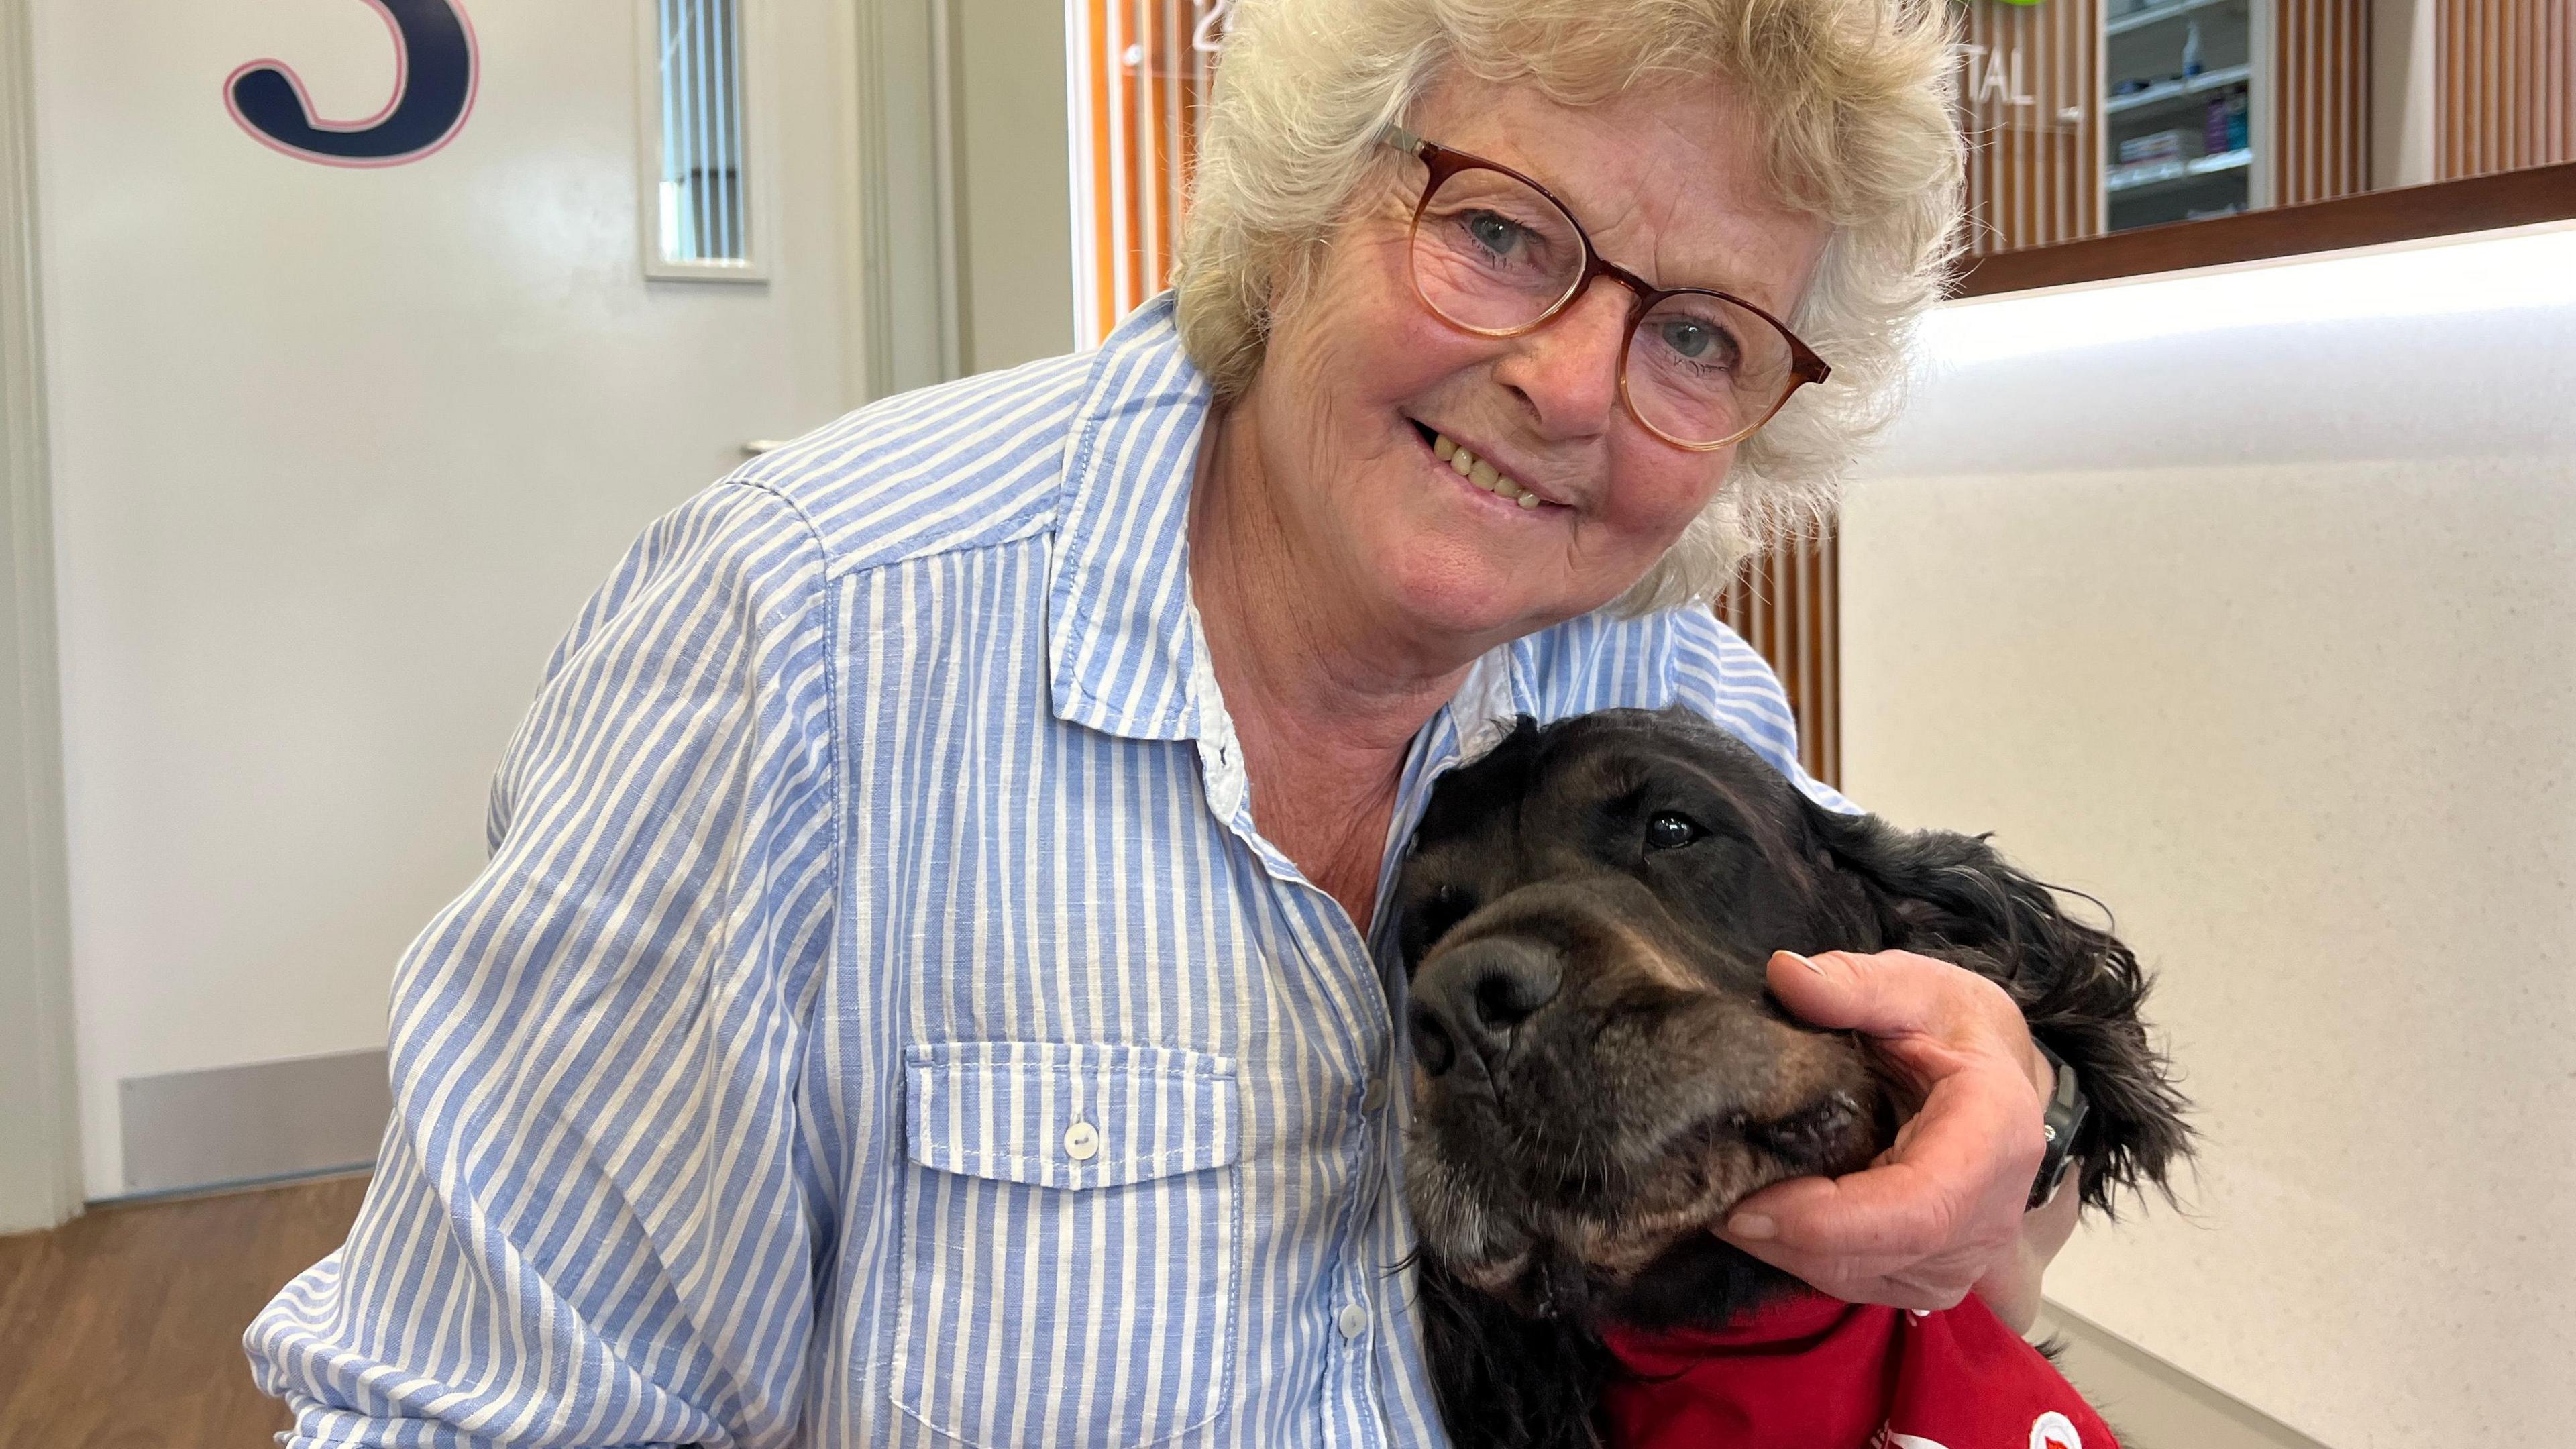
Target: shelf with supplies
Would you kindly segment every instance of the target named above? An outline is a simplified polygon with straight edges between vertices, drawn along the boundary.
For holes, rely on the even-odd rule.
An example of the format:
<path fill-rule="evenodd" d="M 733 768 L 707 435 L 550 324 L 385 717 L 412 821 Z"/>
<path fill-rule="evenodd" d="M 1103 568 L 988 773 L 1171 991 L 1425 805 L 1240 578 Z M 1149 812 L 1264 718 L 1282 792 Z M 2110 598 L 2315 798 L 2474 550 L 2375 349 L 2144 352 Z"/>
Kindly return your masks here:
<path fill-rule="evenodd" d="M 2251 148 L 2242 148 L 2193 158 L 2174 158 L 2133 163 L 2112 168 L 2104 175 L 2104 191 L 2120 197 L 2166 190 L 2247 169 L 2253 161 Z"/>
<path fill-rule="evenodd" d="M 2268 196 L 2268 104 L 2272 80 L 2267 7 L 2255 0 L 2106 0 L 2101 57 L 2099 184 L 2104 228 L 2114 232 L 2254 207 Z"/>
<path fill-rule="evenodd" d="M 2236 65 L 2176 80 L 2164 82 L 2130 94 L 2111 96 L 2104 104 L 2105 114 L 2113 116 L 2124 116 L 2164 109 L 2176 102 L 2198 98 L 2251 81 L 2251 65 Z"/>
<path fill-rule="evenodd" d="M 2102 28 L 2106 38 L 2120 35 L 2206 12 L 2226 8 L 2242 8 L 2245 0 L 2179 0 L 2181 2 L 2154 6 L 2107 19 Z"/>

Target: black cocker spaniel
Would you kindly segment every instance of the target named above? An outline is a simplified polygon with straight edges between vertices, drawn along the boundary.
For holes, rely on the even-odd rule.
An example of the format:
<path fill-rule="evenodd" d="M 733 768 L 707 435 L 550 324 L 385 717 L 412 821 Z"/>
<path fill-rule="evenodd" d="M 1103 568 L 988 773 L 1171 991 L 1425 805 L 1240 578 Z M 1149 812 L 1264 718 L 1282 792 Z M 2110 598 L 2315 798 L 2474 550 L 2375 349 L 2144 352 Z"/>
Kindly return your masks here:
<path fill-rule="evenodd" d="M 1856 1038 L 1796 1023 L 1765 992 L 1765 963 L 1774 952 L 1909 950 L 1959 963 L 2003 985 L 2038 1038 L 2073 1067 L 2092 1108 L 2074 1146 L 2086 1208 L 2107 1210 L 2121 1192 L 2162 1186 L 2190 1143 L 2182 1099 L 2138 1018 L 2147 978 L 2121 941 L 2070 918 L 2051 889 L 2012 868 L 1979 837 L 1907 830 L 1816 806 L 1746 746 L 1695 714 L 1620 710 L 1519 729 L 1487 756 L 1445 778 L 1427 807 L 1395 889 L 1416 1065 L 1405 1191 L 1418 1228 L 1427 1349 L 1447 1425 L 1461 1446 L 1589 1446 L 1603 1442 L 1602 1393 L 1619 1366 L 1602 1346 L 1605 1327 L 1722 1325 L 1800 1286 L 1710 1234 L 1734 1202 L 1777 1179 L 1858 1170 L 1892 1140 L 1897 1112 L 1890 1088 Z"/>

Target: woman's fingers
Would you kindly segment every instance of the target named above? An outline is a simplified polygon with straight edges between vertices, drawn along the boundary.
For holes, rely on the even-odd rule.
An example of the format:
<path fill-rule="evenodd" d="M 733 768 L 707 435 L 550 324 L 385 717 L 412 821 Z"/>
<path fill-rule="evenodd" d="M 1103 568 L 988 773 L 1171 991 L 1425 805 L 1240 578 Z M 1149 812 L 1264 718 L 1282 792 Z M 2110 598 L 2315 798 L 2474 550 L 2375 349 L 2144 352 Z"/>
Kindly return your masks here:
<path fill-rule="evenodd" d="M 1957 967 L 1904 952 L 1863 957 L 1833 952 L 1810 961 L 1785 954 L 1772 962 L 1771 987 L 1789 1009 L 1815 1024 L 1860 1030 L 1872 1036 L 1924 1091 L 1923 1106 L 1874 1166 L 1839 1179 L 1801 1178 L 1777 1184 L 1739 1203 L 1719 1235 L 1835 1297 L 1914 1308 L 1952 1307 L 2017 1247 L 2025 1198 L 2044 1149 L 2035 1059 L 2018 1012 L 1994 984 Z"/>
<path fill-rule="evenodd" d="M 1924 1256 L 1949 1248 L 1988 1197 L 2008 1197 L 2016 1220 L 2043 1149 L 2038 1108 L 2029 1101 L 2028 1088 L 2006 1072 L 1964 1072 L 1937 1083 L 1901 1141 L 1876 1165 L 1840 1178 L 1802 1177 L 1773 1185 L 1743 1201 L 1729 1219 L 1768 1215 L 1776 1225 L 1775 1240 L 1807 1251 L 1876 1256 Z M 2018 1172 L 2020 1188 L 2008 1191 L 2007 1175 Z"/>
<path fill-rule="evenodd" d="M 1998 1063 L 1988 1069 L 1963 1071 L 1938 1081 L 1904 1139 L 1880 1164 L 1837 1180 L 1810 1176 L 1777 1184 L 1741 1202 L 1720 1234 L 1746 1251 L 1840 1298 L 1924 1308 L 1951 1307 L 2017 1243 L 2024 1200 L 2041 1154 L 2037 1108 L 2018 1076 Z"/>
<path fill-rule="evenodd" d="M 1882 1051 L 1924 1086 L 1962 1067 L 1974 1052 L 1991 1051 L 2031 1070 L 2023 1073 L 2045 1100 L 2048 1085 L 2037 1064 L 2020 1011 L 1999 985 L 1953 964 L 1901 950 L 1862 955 L 1836 951 L 1807 957 L 1787 952 L 1775 953 L 1768 966 L 1768 986 L 1793 1015 L 1814 1025 L 1862 1032 L 1874 1038 Z"/>

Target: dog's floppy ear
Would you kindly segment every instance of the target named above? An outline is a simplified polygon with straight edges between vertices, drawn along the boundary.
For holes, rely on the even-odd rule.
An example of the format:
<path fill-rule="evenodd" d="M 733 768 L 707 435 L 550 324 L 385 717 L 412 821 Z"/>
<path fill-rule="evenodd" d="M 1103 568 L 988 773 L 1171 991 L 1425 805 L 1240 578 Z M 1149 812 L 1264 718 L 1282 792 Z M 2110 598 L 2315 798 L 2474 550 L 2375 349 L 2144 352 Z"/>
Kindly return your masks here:
<path fill-rule="evenodd" d="M 2172 1083 L 2170 1063 L 2149 1043 L 2138 1012 L 2151 984 L 2128 947 L 2109 933 L 2070 918 L 2053 889 L 2012 867 L 1981 838 L 1939 831 L 1903 832 L 1874 817 L 1843 815 L 1810 805 L 1811 821 L 1840 871 L 1858 880 L 1875 907 L 1883 945 L 1954 961 L 2000 982 L 2022 1009 L 2034 1035 L 2074 1067 L 2092 1110 L 2076 1143 L 2086 1205 L 2109 1211 L 2116 1191 L 2153 1185 L 2171 1196 L 2167 1173 L 2190 1148 L 2191 1131 L 2181 1117 L 2189 1104 Z"/>

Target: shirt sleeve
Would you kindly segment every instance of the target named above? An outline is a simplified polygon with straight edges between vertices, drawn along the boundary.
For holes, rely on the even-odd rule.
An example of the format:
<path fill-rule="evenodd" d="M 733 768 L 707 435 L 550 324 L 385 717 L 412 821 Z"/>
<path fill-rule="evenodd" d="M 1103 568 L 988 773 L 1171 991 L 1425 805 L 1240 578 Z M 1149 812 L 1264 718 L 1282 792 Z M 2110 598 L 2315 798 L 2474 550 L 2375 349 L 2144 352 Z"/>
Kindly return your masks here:
<path fill-rule="evenodd" d="M 720 484 L 648 530 L 583 612 L 506 755 L 494 789 L 488 867 L 409 947 L 395 978 L 388 1053 L 395 1110 L 368 1195 L 344 1247 L 285 1287 L 244 1338 L 258 1384 L 294 1410 L 289 1446 L 770 1446 L 794 1436 L 827 1198 L 799 1129 L 797 1085 L 810 1006 L 830 950 L 837 873 L 828 614 L 815 535 L 783 499 L 753 484 Z"/>
<path fill-rule="evenodd" d="M 1861 808 L 1806 771 L 1800 759 L 1796 716 L 1774 671 L 1760 653 L 1708 609 L 1686 608 L 1675 612 L 1674 662 L 1676 701 L 1704 715 L 1744 741 L 1816 803 L 1845 814 L 1860 814 Z"/>

